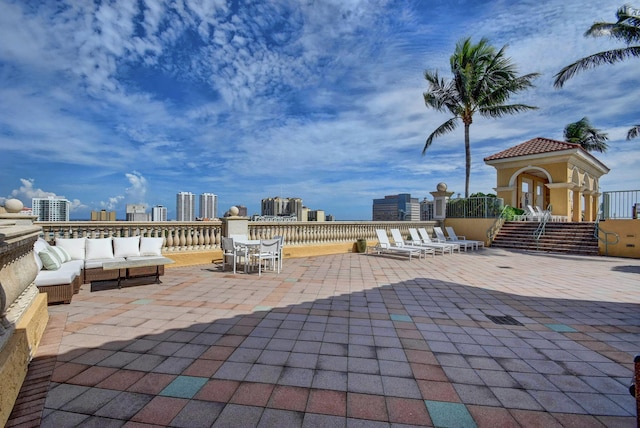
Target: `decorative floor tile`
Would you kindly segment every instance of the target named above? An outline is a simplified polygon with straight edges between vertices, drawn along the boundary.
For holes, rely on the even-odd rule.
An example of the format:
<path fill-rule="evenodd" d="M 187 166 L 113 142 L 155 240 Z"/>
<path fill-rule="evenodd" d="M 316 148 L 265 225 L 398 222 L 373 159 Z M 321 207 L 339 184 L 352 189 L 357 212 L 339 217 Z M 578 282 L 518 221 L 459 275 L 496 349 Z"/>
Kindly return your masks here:
<path fill-rule="evenodd" d="M 429 415 L 435 427 L 460 427 L 473 428 L 477 426 L 473 418 L 464 404 L 425 400 L 425 404 L 429 413 Z"/>
<path fill-rule="evenodd" d="M 576 332 L 578 331 L 571 327 L 564 324 L 544 324 L 545 326 L 554 331 L 558 332 L 562 332 L 569 333 Z"/>
<path fill-rule="evenodd" d="M 182 398 L 193 398 L 194 396 L 208 380 L 208 378 L 187 376 L 178 376 L 158 394 L 158 395 Z"/>

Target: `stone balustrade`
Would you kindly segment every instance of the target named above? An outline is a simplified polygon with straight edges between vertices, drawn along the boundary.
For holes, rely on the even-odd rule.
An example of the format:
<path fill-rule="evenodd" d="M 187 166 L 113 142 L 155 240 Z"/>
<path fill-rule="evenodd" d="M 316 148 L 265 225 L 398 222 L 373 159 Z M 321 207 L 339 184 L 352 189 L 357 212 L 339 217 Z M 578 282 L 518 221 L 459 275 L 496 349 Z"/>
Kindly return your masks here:
<path fill-rule="evenodd" d="M 106 222 L 84 221 L 71 221 L 67 222 L 34 222 L 42 228 L 45 239 L 53 243 L 56 237 L 67 238 L 75 238 L 82 237 L 95 238 L 141 236 L 165 237 L 163 252 L 169 254 L 173 253 L 219 249 L 224 230 L 223 221 L 192 222 L 130 222 L 126 221 Z M 307 246 L 348 242 L 354 242 L 358 239 L 376 240 L 375 230 L 397 228 L 407 237 L 409 227 L 424 227 L 431 232 L 434 225 L 439 223 L 432 221 L 420 221 L 412 222 L 406 221 L 384 222 L 357 221 L 315 222 L 270 222 L 248 222 L 248 234 L 250 239 L 269 239 L 275 236 L 283 236 L 285 244 L 289 246 Z"/>

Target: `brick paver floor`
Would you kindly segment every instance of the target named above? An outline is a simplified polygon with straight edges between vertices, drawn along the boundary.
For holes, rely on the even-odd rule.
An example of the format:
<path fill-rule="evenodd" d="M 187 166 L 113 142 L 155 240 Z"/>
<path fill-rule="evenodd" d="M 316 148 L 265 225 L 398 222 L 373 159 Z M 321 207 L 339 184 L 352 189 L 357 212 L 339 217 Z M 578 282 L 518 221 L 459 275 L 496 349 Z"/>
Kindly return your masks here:
<path fill-rule="evenodd" d="M 634 354 L 640 353 L 640 260 L 517 253 L 493 248 L 420 260 L 358 254 L 347 254 L 285 260 L 282 274 L 230 274 L 213 265 L 167 269 L 163 283 L 90 292 L 86 285 L 69 305 L 50 306 L 51 321 L 9 425 L 54 426 L 108 426 L 369 427 L 412 426 L 463 427 L 572 426 L 577 427 L 636 426 L 635 401 L 628 392 Z"/>

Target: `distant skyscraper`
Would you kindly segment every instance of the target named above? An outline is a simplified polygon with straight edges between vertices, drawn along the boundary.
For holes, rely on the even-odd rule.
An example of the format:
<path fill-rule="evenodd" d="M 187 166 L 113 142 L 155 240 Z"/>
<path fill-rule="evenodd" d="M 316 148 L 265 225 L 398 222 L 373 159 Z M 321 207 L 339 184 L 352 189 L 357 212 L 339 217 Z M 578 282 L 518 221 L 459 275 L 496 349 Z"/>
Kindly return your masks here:
<path fill-rule="evenodd" d="M 91 211 L 91 221 L 116 221 L 116 212 L 114 211 L 107 211 L 103 209 L 104 210 L 98 211 Z"/>
<path fill-rule="evenodd" d="M 188 192 L 181 192 L 177 194 L 176 211 L 176 221 L 195 221 L 195 194 Z"/>
<path fill-rule="evenodd" d="M 153 207 L 151 213 L 151 220 L 156 222 L 161 221 L 167 221 L 167 208 L 161 205 L 156 205 L 158 206 Z"/>
<path fill-rule="evenodd" d="M 37 221 L 69 221 L 70 206 L 71 204 L 69 200 L 59 197 L 49 197 L 45 198 L 32 198 L 32 210 L 33 214 L 38 216 Z"/>
<path fill-rule="evenodd" d="M 146 213 L 146 208 L 147 208 L 146 204 L 126 204 L 126 221 L 149 221 L 150 217 L 148 213 Z"/>
<path fill-rule="evenodd" d="M 410 194 L 400 194 L 396 195 L 385 196 L 383 199 L 373 199 L 373 213 L 372 220 L 375 221 L 420 221 L 420 204 L 417 198 L 412 198 Z"/>
<path fill-rule="evenodd" d="M 273 198 L 268 198 L 262 199 L 261 210 L 261 215 L 266 216 L 286 216 L 297 215 L 299 221 L 306 220 L 306 217 L 303 218 L 303 210 L 302 199 L 298 198 L 286 198 L 277 197 Z"/>
<path fill-rule="evenodd" d="M 217 217 L 217 195 L 210 193 L 204 193 L 200 195 L 199 208 L 200 206 L 200 218 L 205 219 L 212 219 Z"/>

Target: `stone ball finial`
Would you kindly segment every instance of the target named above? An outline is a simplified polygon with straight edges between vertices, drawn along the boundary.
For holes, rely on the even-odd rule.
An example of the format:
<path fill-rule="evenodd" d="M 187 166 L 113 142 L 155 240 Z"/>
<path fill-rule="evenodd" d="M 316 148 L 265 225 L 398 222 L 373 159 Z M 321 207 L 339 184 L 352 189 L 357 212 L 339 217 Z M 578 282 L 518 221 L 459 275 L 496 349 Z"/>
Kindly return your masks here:
<path fill-rule="evenodd" d="M 231 206 L 229 210 L 229 214 L 232 216 L 238 216 L 239 212 L 239 208 L 235 206 Z"/>
<path fill-rule="evenodd" d="M 7 213 L 20 213 L 23 208 L 23 204 L 20 200 L 16 199 L 7 199 L 5 202 L 4 206 Z"/>
<path fill-rule="evenodd" d="M 441 192 L 445 192 L 447 189 L 447 184 L 443 182 L 441 182 L 437 184 L 437 191 Z"/>

